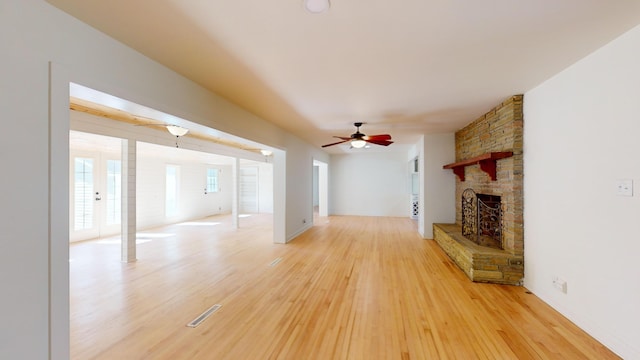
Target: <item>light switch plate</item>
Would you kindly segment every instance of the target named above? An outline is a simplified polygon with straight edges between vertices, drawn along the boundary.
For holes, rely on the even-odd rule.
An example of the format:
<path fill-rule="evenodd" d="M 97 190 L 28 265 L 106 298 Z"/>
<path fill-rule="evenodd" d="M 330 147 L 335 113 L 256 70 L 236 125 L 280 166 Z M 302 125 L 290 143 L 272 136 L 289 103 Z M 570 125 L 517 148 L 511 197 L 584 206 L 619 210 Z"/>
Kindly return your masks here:
<path fill-rule="evenodd" d="M 633 196 L 633 180 L 629 179 L 621 179 L 616 181 L 616 194 L 619 196 Z"/>

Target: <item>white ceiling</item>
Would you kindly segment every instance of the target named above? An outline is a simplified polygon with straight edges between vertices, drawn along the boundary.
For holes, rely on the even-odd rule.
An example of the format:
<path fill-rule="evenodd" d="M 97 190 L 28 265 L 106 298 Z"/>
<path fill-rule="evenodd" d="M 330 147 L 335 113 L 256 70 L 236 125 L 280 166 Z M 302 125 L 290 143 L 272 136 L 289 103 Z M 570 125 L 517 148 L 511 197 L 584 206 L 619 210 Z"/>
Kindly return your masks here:
<path fill-rule="evenodd" d="M 304 10 L 301 0 L 47 0 L 54 5 L 248 110 L 318 146 L 335 141 L 332 135 L 347 136 L 354 132 L 353 122 L 366 122 L 361 130 L 368 135 L 390 133 L 397 145 L 415 142 L 419 134 L 457 130 L 483 114 L 511 95 L 523 93 L 640 23 L 640 0 L 544 0 L 526 1 L 504 0 L 332 0 L 330 11 L 314 15 Z M 345 151 L 337 146 L 327 150 Z"/>

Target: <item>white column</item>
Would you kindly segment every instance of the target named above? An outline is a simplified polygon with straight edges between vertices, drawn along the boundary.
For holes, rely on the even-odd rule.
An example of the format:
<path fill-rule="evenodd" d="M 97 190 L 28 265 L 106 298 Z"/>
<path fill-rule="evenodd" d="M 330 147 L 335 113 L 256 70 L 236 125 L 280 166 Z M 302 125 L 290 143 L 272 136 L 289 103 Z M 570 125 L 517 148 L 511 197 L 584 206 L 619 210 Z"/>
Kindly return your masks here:
<path fill-rule="evenodd" d="M 273 186 L 274 208 L 273 227 L 274 231 L 273 236 L 273 243 L 287 243 L 286 232 L 286 178 L 286 151 L 275 150 L 273 154 Z"/>
<path fill-rule="evenodd" d="M 240 196 L 239 192 L 240 184 L 239 186 L 240 178 L 239 174 L 240 168 L 240 159 L 236 157 L 232 167 L 232 179 L 233 187 L 232 192 L 233 190 L 232 201 L 232 223 L 234 228 L 237 229 L 239 226 L 239 196 Z"/>
<path fill-rule="evenodd" d="M 135 262 L 136 260 L 136 164 L 137 144 L 134 139 L 122 139 L 122 160 L 121 191 L 121 262 Z"/>
<path fill-rule="evenodd" d="M 44 332 L 36 332 L 40 334 L 48 334 L 50 359 L 70 359 L 70 318 L 69 305 L 70 301 L 69 288 L 69 167 L 69 132 L 70 128 L 69 93 L 69 70 L 60 64 L 50 63 L 49 132 L 49 211 L 49 251 L 49 289 L 48 308 L 39 307 L 42 311 L 42 321 L 48 313 L 49 328 Z M 23 309 L 34 308 L 32 300 L 41 305 L 39 294 L 34 292 L 32 296 L 9 310 L 12 314 L 2 319 L 7 324 L 13 323 L 14 314 L 20 314 Z M 32 249 L 32 259 L 40 259 L 41 249 Z M 12 252 L 8 241 L 2 245 L 2 251 Z M 6 284 L 1 291 L 11 291 L 13 284 Z M 39 341 L 29 345 L 39 348 L 43 343 Z M 27 265 L 30 273 L 39 271 L 39 267 L 35 269 Z M 33 282 L 27 282 L 25 289 L 29 289 Z M 13 343 L 8 353 L 17 347 Z M 35 337 L 31 336 L 23 341 L 27 342 Z M 12 297 L 7 297 L 9 305 Z M 3 241 L 6 234 L 3 230 Z M 8 216 L 7 221 L 13 221 Z M 7 336 L 11 342 L 12 336 Z M 24 330 L 17 330 L 19 334 Z M 8 303 L 1 301 L 2 305 Z M 39 335 L 37 339 L 43 340 Z"/>
<path fill-rule="evenodd" d="M 328 164 L 320 162 L 316 162 L 319 166 L 319 177 L 318 181 L 319 191 L 319 216 L 324 217 L 328 216 Z"/>

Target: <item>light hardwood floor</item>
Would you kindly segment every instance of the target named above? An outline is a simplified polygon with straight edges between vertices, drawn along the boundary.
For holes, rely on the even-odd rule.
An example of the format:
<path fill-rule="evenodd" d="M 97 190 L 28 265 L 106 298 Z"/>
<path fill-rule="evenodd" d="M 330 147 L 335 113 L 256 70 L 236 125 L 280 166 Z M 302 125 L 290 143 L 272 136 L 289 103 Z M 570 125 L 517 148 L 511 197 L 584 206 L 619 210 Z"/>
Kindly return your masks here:
<path fill-rule="evenodd" d="M 253 216 L 242 220 L 240 230 L 231 229 L 229 217 L 212 217 L 196 222 L 171 226 L 139 234 L 138 263 L 124 264 L 119 262 L 119 246 L 114 239 L 71 244 L 71 346 L 73 359 L 615 359 L 615 355 L 522 287 L 471 283 L 433 241 L 419 238 L 412 220 L 397 218 L 356 217 L 317 218 L 315 226 L 287 245 L 271 244 L 270 216 Z M 222 304 L 221 308 L 195 329 L 185 326 L 213 304 Z"/>

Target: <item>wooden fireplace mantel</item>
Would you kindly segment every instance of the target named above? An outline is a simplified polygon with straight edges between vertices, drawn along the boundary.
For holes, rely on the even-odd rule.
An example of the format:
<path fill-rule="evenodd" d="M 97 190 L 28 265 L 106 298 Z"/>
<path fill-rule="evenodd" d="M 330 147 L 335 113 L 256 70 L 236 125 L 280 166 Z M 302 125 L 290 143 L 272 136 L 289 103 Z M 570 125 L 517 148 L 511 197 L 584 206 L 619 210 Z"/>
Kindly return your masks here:
<path fill-rule="evenodd" d="M 459 177 L 460 181 L 465 181 L 465 167 L 477 164 L 479 164 L 481 169 L 489 175 L 492 181 L 496 180 L 496 160 L 507 158 L 512 156 L 514 152 L 491 152 L 476 157 L 449 164 L 443 166 L 443 169 L 452 169 L 454 173 Z"/>

